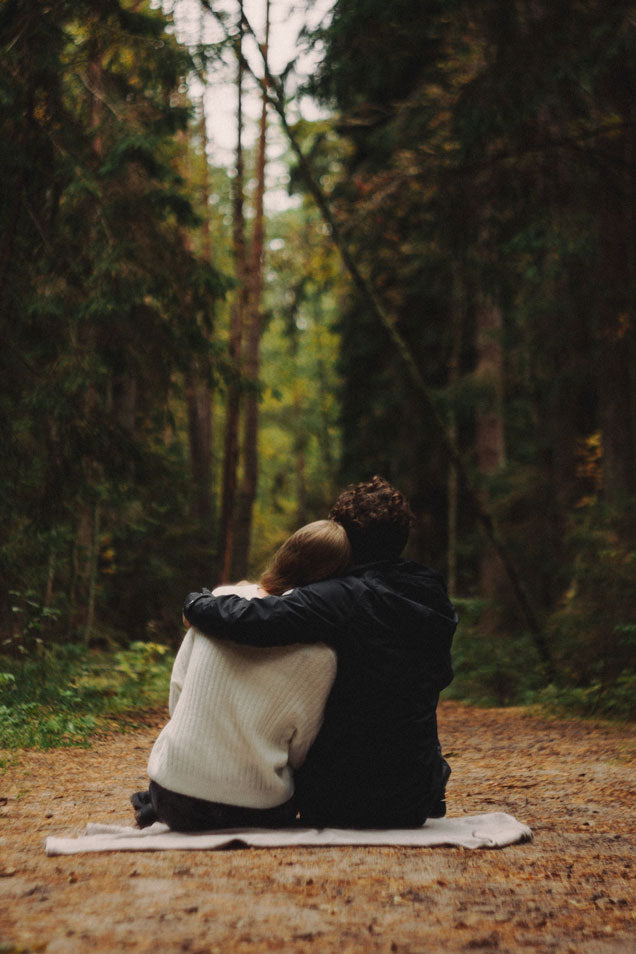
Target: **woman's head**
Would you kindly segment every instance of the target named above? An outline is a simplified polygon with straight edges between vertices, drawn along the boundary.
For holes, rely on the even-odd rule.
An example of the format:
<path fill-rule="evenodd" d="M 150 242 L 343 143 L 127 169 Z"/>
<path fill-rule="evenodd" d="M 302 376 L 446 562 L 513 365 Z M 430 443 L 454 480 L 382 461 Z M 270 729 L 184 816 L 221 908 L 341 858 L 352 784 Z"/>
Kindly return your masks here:
<path fill-rule="evenodd" d="M 342 572 L 352 563 L 352 551 L 345 531 L 341 524 L 333 520 L 319 520 L 302 527 L 289 537 L 275 553 L 260 581 L 263 588 L 273 595 L 279 595 L 293 587 L 325 579 Z"/>

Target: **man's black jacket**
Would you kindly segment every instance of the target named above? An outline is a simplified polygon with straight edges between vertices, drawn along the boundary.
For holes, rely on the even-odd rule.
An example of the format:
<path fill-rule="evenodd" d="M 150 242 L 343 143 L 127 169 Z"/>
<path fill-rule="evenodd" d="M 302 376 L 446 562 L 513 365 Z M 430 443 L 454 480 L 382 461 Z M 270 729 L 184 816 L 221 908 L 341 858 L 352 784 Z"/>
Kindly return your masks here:
<path fill-rule="evenodd" d="M 337 676 L 325 710 L 324 723 L 302 769 L 296 775 L 296 795 L 302 821 L 308 825 L 348 827 L 396 827 L 422 824 L 443 788 L 443 766 L 437 736 L 436 709 L 439 693 L 452 679 L 450 650 L 457 619 L 440 575 L 415 563 L 400 560 L 374 563 L 352 569 L 349 575 L 301 587 L 285 596 L 248 600 L 235 596 L 214 597 L 207 591 L 189 594 L 184 605 L 184 615 L 199 631 L 238 643 L 267 646 L 323 642 L 335 648 L 338 658 Z"/>

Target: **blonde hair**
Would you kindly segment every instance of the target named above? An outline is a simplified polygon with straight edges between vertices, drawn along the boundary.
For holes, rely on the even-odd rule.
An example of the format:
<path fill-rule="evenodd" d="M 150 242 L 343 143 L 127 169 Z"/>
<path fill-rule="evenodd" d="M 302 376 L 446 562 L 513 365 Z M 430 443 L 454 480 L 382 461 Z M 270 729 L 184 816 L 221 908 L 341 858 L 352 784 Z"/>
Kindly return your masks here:
<path fill-rule="evenodd" d="M 352 563 L 352 552 L 345 530 L 341 524 L 333 520 L 318 520 L 302 527 L 293 534 L 281 545 L 272 558 L 261 578 L 261 585 L 269 594 L 278 595 L 293 587 L 325 579 L 344 571 Z"/>

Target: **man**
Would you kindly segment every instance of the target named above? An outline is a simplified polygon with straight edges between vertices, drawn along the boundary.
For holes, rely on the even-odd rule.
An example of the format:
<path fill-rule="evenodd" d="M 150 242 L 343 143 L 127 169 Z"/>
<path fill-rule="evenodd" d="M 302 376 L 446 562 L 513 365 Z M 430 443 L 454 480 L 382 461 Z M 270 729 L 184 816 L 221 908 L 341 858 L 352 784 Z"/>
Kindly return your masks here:
<path fill-rule="evenodd" d="M 303 824 L 318 827 L 412 827 L 445 813 L 444 792 L 450 769 L 441 755 L 437 734 L 436 710 L 439 693 L 452 679 L 450 649 L 457 619 L 441 576 L 428 568 L 400 559 L 414 518 L 405 497 L 379 476 L 340 494 L 329 516 L 344 526 L 352 548 L 354 564 L 347 575 L 300 587 L 285 596 L 274 596 L 250 602 L 235 596 L 213 597 L 208 590 L 187 595 L 184 607 L 184 620 L 204 633 L 243 644 L 263 646 L 324 642 L 335 648 L 338 658 L 336 678 L 325 710 L 323 725 L 296 780 L 296 799 Z"/>

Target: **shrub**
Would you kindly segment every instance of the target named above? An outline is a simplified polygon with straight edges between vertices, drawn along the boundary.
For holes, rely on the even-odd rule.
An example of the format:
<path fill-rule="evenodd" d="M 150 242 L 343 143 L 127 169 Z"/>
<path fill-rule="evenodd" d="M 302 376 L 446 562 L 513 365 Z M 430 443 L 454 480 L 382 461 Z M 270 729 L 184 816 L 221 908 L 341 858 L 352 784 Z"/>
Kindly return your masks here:
<path fill-rule="evenodd" d="M 100 652 L 75 644 L 36 647 L 28 658 L 17 660 L 0 656 L 0 748 L 30 747 L 45 748 L 74 745 L 89 745 L 91 735 L 113 725 L 126 726 L 144 709 L 166 703 L 173 655 L 167 647 L 156 643 L 135 643 L 129 649 L 112 652 Z"/>

